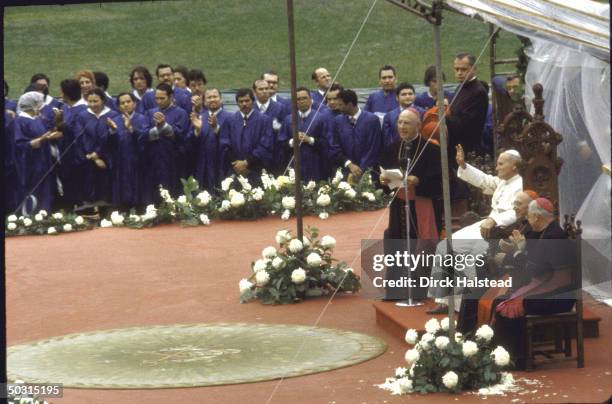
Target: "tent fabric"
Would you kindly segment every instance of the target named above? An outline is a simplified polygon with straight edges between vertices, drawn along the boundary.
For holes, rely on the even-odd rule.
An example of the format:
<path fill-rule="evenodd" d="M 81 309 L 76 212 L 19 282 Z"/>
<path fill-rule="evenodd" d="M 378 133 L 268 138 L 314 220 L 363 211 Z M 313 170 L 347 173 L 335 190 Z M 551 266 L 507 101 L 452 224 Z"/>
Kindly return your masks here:
<path fill-rule="evenodd" d="M 487 22 L 492 23 L 510 32 L 533 39 L 540 39 L 559 44 L 586 53 L 603 60 L 609 60 L 610 53 L 609 40 L 610 23 L 609 4 L 600 3 L 588 0 L 565 1 L 561 0 L 446 0 L 447 4 L 460 12 L 469 16 L 478 15 Z"/>

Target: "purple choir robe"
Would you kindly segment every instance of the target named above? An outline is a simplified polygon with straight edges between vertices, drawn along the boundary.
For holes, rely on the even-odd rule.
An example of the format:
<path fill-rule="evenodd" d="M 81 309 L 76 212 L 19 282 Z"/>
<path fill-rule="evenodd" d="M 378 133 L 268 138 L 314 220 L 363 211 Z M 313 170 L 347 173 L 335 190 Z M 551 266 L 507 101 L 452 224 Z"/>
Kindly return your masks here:
<path fill-rule="evenodd" d="M 418 94 L 414 101 L 414 105 L 420 107 L 426 111 L 431 108 L 437 104 L 437 100 L 434 100 L 429 94 L 427 90 L 425 92 Z M 453 97 L 453 93 L 446 90 L 444 90 L 444 97 L 450 103 Z"/>
<path fill-rule="evenodd" d="M 146 108 L 145 104 L 143 101 L 144 96 L 148 93 L 153 93 L 156 91 L 150 88 L 145 91 L 145 92 L 142 98 L 135 89 L 132 92 L 136 99 L 136 103 L 135 112 L 145 115 L 147 110 L 151 108 Z M 153 104 L 155 104 L 152 108 L 156 107 L 157 106 L 154 101 L 154 93 L 153 95 Z"/>
<path fill-rule="evenodd" d="M 272 129 L 272 120 L 267 116 L 261 113 L 257 110 L 253 108 L 245 124 L 242 113 L 238 110 L 232 115 L 226 118 L 220 132 L 220 140 L 222 164 L 222 171 L 225 177 L 235 173 L 232 167 L 231 162 L 238 160 L 247 160 L 250 173 L 248 177 L 251 184 L 260 184 L 262 179 L 260 177 L 262 168 L 270 169 L 272 161 L 272 143 L 274 139 Z"/>
<path fill-rule="evenodd" d="M 174 87 L 172 99 L 174 104 L 182 109 L 189 114 L 192 110 L 191 97 L 191 93 L 185 89 Z M 143 105 L 141 110 L 147 111 L 158 107 L 155 101 L 155 89 L 152 89 L 152 91 L 147 91 L 143 96 L 141 101 Z"/>
<path fill-rule="evenodd" d="M 376 113 L 387 113 L 399 107 L 395 91 L 390 91 L 386 94 L 383 90 L 379 90 L 370 94 L 364 107 L 364 110 L 369 112 Z"/>
<path fill-rule="evenodd" d="M 59 174 L 63 184 L 64 192 L 63 200 L 65 207 L 69 208 L 79 202 L 79 188 L 77 172 L 76 155 L 77 118 L 80 113 L 87 110 L 87 106 L 83 105 L 79 105 L 71 106 L 65 103 L 62 107 L 63 119 L 61 129 L 63 136 L 59 143 L 61 155 Z"/>
<path fill-rule="evenodd" d="M 383 147 L 387 146 L 395 141 L 400 139 L 399 134 L 397 130 L 397 122 L 399 115 L 403 109 L 400 106 L 385 115 L 382 128 L 383 132 Z M 419 114 L 420 119 L 422 120 L 425 111 L 421 108 L 417 106 L 413 103 L 407 108 L 413 108 L 417 110 Z"/>
<path fill-rule="evenodd" d="M 311 92 L 311 97 L 313 101 L 312 108 L 312 109 L 316 110 L 320 104 L 326 105 L 325 104 L 323 95 L 318 91 L 320 90 L 316 89 L 312 91 Z"/>
<path fill-rule="evenodd" d="M 208 124 L 209 111 L 205 108 L 200 115 L 202 122 L 202 126 L 199 136 L 195 136 L 193 127 L 190 128 L 188 138 L 195 153 L 195 173 L 194 177 L 203 189 L 206 189 L 209 193 L 214 194 L 219 186 L 225 174 L 221 172 L 220 150 L 220 131 L 226 119 L 233 114 L 222 109 L 217 112 L 217 122 L 219 130 L 217 131 Z"/>
<path fill-rule="evenodd" d="M 113 206 L 136 206 L 140 204 L 141 200 L 141 176 L 142 176 L 140 164 L 138 139 L 142 136 L 146 136 L 150 127 L 146 116 L 136 112 L 134 112 L 130 118 L 133 132 L 129 132 L 125 126 L 123 115 L 117 115 L 113 119 L 118 129 L 114 132 L 109 129 L 109 144 L 113 155 L 112 182 L 112 202 Z"/>
<path fill-rule="evenodd" d="M 278 137 L 282 127 L 276 132 L 273 128 L 272 150 L 271 149 L 272 157 L 272 169 L 284 169 L 283 164 L 284 160 L 282 156 L 284 149 L 277 150 Z M 284 118 L 284 108 L 280 103 L 270 100 L 266 110 L 266 111 L 262 113 L 269 117 L 273 120 L 275 119 L 282 125 Z M 261 111 L 259 107 L 256 102 L 253 104 L 253 108 Z"/>
<path fill-rule="evenodd" d="M 15 134 L 14 130 L 15 118 L 9 113 L 5 111 L 4 116 L 3 148 L 4 152 L 3 176 L 4 178 L 4 197 L 5 215 L 15 210 L 17 206 L 21 201 L 18 201 L 18 193 L 19 179 L 17 178 L 17 174 L 15 160 Z"/>
<path fill-rule="evenodd" d="M 349 121 L 349 117 L 343 114 L 336 117 L 333 122 L 333 137 L 329 139 L 330 145 L 330 159 L 343 169 L 347 159 L 359 166 L 364 173 L 368 168 L 373 168 L 376 163 L 383 144 L 382 133 L 379 119 L 375 114 L 362 110 L 360 115 L 354 127 Z"/>
<path fill-rule="evenodd" d="M 280 96 L 281 95 L 274 95 L 276 96 L 271 99 L 274 101 L 282 105 L 283 109 L 282 116 L 283 121 L 287 115 L 291 114 L 291 100 Z"/>
<path fill-rule="evenodd" d="M 157 129 L 153 120 L 154 113 L 160 111 L 159 107 L 148 111 L 146 116 L 151 129 L 139 138 L 139 142 L 141 149 L 141 155 L 143 159 L 143 173 L 144 177 L 143 188 L 143 200 L 145 204 L 157 203 L 160 199 L 159 192 L 159 185 L 161 185 L 175 197 L 179 191 L 179 172 L 177 166 L 177 160 L 179 156 L 179 146 L 183 144 L 186 131 L 189 125 L 189 117 L 182 108 L 172 105 L 166 109 L 161 111 L 165 116 L 167 126 Z M 173 133 L 174 137 L 170 137 L 165 134 Z"/>
<path fill-rule="evenodd" d="M 31 214 L 41 209 L 50 211 L 52 207 L 56 190 L 56 177 L 53 171 L 49 172 L 53 164 L 53 158 L 51 154 L 51 146 L 49 142 L 43 142 L 40 148 L 33 149 L 30 142 L 44 134 L 48 131 L 40 117 L 33 118 L 24 113 L 19 113 L 14 122 L 15 150 L 15 160 L 19 183 L 16 203 L 20 204 L 31 194 L 36 200 L 35 210 L 31 197 L 26 201 L 26 211 Z"/>
<path fill-rule="evenodd" d="M 315 139 L 312 145 L 307 142 L 303 142 L 300 146 L 300 151 L 302 180 L 307 182 L 311 180 L 316 181 L 322 180 L 329 177 L 327 160 L 329 145 L 327 137 L 327 117 L 320 114 L 315 115 L 315 111 L 311 109 L 309 115 L 304 119 L 298 116 L 297 132 L 303 132 Z M 293 137 L 292 132 L 292 118 L 290 114 L 285 119 L 279 138 L 279 155 L 281 151 L 287 160 L 285 166 L 290 158 L 293 154 L 293 148 L 289 143 Z"/>
<path fill-rule="evenodd" d="M 89 108 L 79 113 L 76 119 L 75 166 L 79 195 L 78 199 L 80 203 L 102 201 L 111 202 L 111 174 L 113 167 L 113 157 L 108 142 L 108 133 L 107 118 L 115 118 L 118 114 L 107 107 L 105 107 L 100 116 L 96 117 Z M 99 169 L 93 161 L 87 159 L 86 155 L 95 151 L 106 164 L 106 169 Z"/>
<path fill-rule="evenodd" d="M 14 100 L 9 99 L 5 99 L 5 109 L 12 110 L 10 111 L 16 112 L 17 108 L 17 102 Z"/>

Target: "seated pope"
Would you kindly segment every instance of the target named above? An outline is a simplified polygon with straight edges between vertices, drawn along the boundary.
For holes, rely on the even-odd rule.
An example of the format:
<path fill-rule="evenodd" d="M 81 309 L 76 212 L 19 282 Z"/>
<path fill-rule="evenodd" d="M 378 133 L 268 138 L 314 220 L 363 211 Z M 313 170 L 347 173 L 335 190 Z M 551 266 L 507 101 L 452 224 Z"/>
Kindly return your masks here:
<path fill-rule="evenodd" d="M 497 176 L 487 174 L 465 162 L 465 157 L 461 145 L 457 145 L 456 159 L 458 166 L 457 178 L 481 189 L 484 194 L 491 195 L 491 211 L 487 217 L 471 225 L 464 227 L 452 235 L 452 247 L 455 257 L 470 255 L 474 257 L 485 254 L 488 247 L 487 239 L 495 226 L 509 226 L 516 222 L 516 215 L 513 209 L 513 203 L 518 193 L 522 191 L 523 182 L 519 172 L 521 161 L 521 155 L 515 150 L 508 150 L 501 153 L 498 158 L 496 166 Z M 429 288 L 428 296 L 434 298 L 438 304 L 434 309 L 430 310 L 427 314 L 439 314 L 447 311 L 449 291 L 437 285 Z M 443 280 L 453 268 L 444 268 L 440 265 L 433 265 L 431 275 L 434 280 Z M 475 278 L 476 272 L 474 265 L 465 265 L 463 269 L 454 271 L 457 278 L 464 277 L 471 279 Z M 455 284 L 454 292 L 455 310 L 458 311 L 460 306 L 462 289 Z M 446 256 L 446 246 L 447 242 L 443 240 L 437 245 L 436 254 Z M 465 264 L 475 262 L 471 260 Z M 438 259 L 435 264 L 440 264 Z"/>

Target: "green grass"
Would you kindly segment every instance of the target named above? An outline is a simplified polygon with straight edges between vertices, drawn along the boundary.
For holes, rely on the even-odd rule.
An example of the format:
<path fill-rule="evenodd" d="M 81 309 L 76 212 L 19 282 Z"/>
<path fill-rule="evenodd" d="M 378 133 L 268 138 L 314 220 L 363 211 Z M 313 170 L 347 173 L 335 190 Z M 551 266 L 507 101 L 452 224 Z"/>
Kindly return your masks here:
<path fill-rule="evenodd" d="M 209 0 L 205 1 L 166 1 L 53 6 L 6 7 L 4 26 L 4 60 L 5 78 L 11 87 L 10 97 L 15 98 L 27 86 L 30 75 L 45 71 L 52 80 L 51 93 L 57 95 L 59 82 L 81 69 L 104 70 L 110 77 L 110 92 L 114 94 L 129 88 L 128 75 L 133 65 L 144 64 L 152 71 L 158 63 L 180 64 L 205 70 L 210 84 L 226 89 L 248 86 L 265 69 L 274 68 L 281 74 L 281 88 L 289 88 L 289 64 L 285 0 Z M 397 67 L 399 80 L 421 84 L 424 69 L 434 62 L 432 29 L 425 21 L 382 0 L 378 1 L 372 13 L 338 78 L 347 87 L 377 87 L 378 67 L 388 63 Z M 311 86 L 310 73 L 316 66 L 326 66 L 334 75 L 373 0 L 295 0 L 296 47 L 298 70 L 298 85 Z M 451 64 L 454 54 L 464 50 L 479 55 L 488 40 L 488 27 L 481 22 L 447 12 L 442 27 L 444 69 L 448 80 L 452 80 Z M 513 57 L 520 44 L 516 37 L 504 32 L 498 42 L 499 58 Z M 488 81 L 488 49 L 481 58 L 479 76 Z"/>

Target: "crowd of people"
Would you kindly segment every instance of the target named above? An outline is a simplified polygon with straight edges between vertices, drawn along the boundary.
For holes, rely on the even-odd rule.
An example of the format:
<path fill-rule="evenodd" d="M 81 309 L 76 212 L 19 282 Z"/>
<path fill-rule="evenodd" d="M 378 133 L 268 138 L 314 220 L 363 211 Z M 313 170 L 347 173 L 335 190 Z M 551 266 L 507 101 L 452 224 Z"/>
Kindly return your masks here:
<path fill-rule="evenodd" d="M 137 65 L 129 74 L 130 89 L 113 97 L 108 93 L 109 79 L 105 73 L 83 70 L 59 83 L 59 99 L 50 96 L 50 80 L 43 72 L 32 76 L 30 84 L 16 102 L 10 99 L 8 84 L 4 82 L 5 104 L 4 144 L 7 152 L 4 167 L 7 190 L 5 197 L 6 210 L 34 213 L 38 210 L 79 209 L 101 206 L 120 208 L 140 207 L 159 201 L 159 186 L 166 188 L 175 197 L 180 191 L 180 178 L 194 177 L 208 192 L 215 193 L 222 179 L 232 174 L 244 175 L 256 184 L 263 169 L 276 174 L 283 173 L 292 160 L 292 123 L 290 101 L 278 94 L 279 76 L 273 71 L 266 71 L 248 88 L 242 88 L 234 93 L 238 111 L 229 113 L 224 107 L 220 89 L 208 86 L 205 74 L 200 70 L 161 64 L 154 71 L 156 82 L 147 67 Z M 322 67 L 315 69 L 311 76 L 314 88 L 298 87 L 296 97 L 303 180 L 326 180 L 338 167 L 357 177 L 367 170 L 378 171 L 379 163 L 384 160 L 385 149 L 399 139 L 397 121 L 401 111 L 411 108 L 417 112 L 419 121 L 435 103 L 437 86 L 434 66 L 426 69 L 424 81 L 428 91 L 416 95 L 414 85 L 398 82 L 394 66 L 386 65 L 379 69 L 380 90 L 371 94 L 362 108 L 354 91 L 332 81 L 329 71 Z M 447 117 L 451 138 L 451 147 L 462 142 L 469 150 L 477 150 L 483 143 L 483 133 L 488 107 L 487 91 L 475 76 L 475 58 L 467 53 L 456 57 L 454 70 L 461 89 L 456 97 L 446 91 L 444 95 L 453 112 Z"/>

